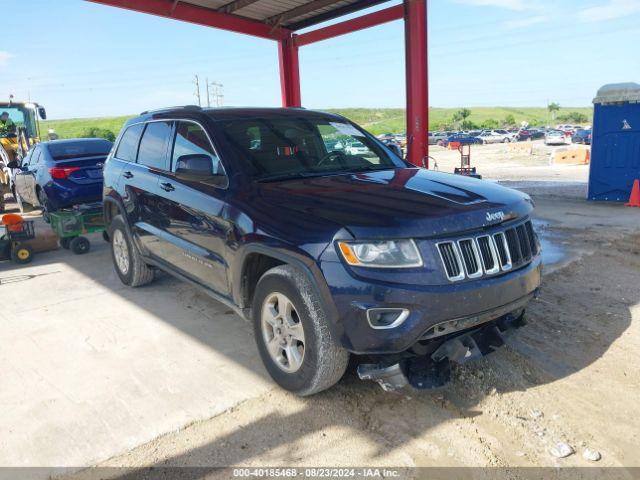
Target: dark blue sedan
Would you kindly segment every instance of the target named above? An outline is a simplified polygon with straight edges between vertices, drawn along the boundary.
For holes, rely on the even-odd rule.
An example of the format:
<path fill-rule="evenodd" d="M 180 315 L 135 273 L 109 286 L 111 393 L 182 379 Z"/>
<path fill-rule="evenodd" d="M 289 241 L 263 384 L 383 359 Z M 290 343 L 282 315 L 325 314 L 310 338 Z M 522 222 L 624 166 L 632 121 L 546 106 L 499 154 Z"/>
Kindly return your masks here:
<path fill-rule="evenodd" d="M 71 207 L 75 205 L 100 201 L 102 197 L 103 179 L 102 168 L 105 160 L 112 147 L 112 143 L 102 139 L 73 139 L 45 142 L 36 145 L 23 160 L 14 180 L 16 198 L 22 212 L 25 204 L 42 208 L 44 220 L 48 221 L 49 212 Z"/>
<path fill-rule="evenodd" d="M 461 143 L 459 144 L 464 145 L 483 144 L 482 140 L 476 137 L 466 134 L 461 133 L 459 134 L 455 134 L 448 137 L 447 138 L 443 146 L 447 147 L 449 143 L 454 142 Z"/>

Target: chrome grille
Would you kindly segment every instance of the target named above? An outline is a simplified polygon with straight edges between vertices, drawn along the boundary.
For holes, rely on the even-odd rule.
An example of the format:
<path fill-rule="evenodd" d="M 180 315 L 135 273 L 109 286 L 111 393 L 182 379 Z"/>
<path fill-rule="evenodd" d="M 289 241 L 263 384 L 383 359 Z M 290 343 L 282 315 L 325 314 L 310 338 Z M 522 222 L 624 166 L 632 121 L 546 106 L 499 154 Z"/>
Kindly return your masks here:
<path fill-rule="evenodd" d="M 531 222 L 527 222 L 491 235 L 483 235 L 473 238 L 467 238 L 456 241 L 439 242 L 437 246 L 447 277 L 451 281 L 459 281 L 467 278 L 472 279 L 487 275 L 492 275 L 525 265 L 531 261 L 539 252 L 539 246 Z"/>
<path fill-rule="evenodd" d="M 461 252 L 465 270 L 468 278 L 476 278 L 482 275 L 483 272 L 476 243 L 474 239 L 466 239 L 458 241 L 458 245 Z"/>
<path fill-rule="evenodd" d="M 462 269 L 458 251 L 453 242 L 446 242 L 437 245 L 447 276 L 452 281 L 456 281 L 464 279 L 465 275 Z"/>

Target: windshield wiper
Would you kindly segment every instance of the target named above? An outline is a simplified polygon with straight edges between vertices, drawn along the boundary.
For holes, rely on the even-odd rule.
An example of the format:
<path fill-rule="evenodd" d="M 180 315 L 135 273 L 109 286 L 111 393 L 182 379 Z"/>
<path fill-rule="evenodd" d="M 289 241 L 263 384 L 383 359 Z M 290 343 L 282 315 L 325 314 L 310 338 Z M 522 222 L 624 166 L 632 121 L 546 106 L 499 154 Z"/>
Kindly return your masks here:
<path fill-rule="evenodd" d="M 362 166 L 354 167 L 343 170 L 335 173 L 351 173 L 370 172 L 374 171 L 393 170 L 400 167 L 394 165 L 392 166 L 379 166 L 371 165 L 369 166 Z"/>

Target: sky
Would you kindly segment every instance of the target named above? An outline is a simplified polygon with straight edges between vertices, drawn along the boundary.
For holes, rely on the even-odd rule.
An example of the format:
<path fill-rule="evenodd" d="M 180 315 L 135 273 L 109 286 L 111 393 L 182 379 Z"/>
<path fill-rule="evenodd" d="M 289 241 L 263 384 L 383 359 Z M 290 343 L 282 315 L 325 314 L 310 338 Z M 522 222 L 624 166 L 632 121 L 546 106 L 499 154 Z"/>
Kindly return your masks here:
<path fill-rule="evenodd" d="M 85 2 L 81 0 L 0 0 L 0 7 L 18 21 L 3 24 L 0 46 L 0 100 L 13 93 L 17 99 L 30 99 L 46 106 L 50 118 L 65 118 L 125 115 L 164 106 L 196 103 L 194 75 L 200 75 L 203 97 L 205 81 L 223 83 L 224 105 L 278 106 L 280 101 L 277 46 L 275 42 Z M 553 101 L 563 106 L 588 106 L 600 86 L 609 83 L 640 81 L 640 55 L 636 52 L 640 41 L 640 0 L 428 0 L 430 106 L 443 107 L 506 106 L 544 106 Z M 401 20 L 301 48 L 302 103 L 308 108 L 372 107 L 403 107 L 405 102 L 404 32 Z"/>

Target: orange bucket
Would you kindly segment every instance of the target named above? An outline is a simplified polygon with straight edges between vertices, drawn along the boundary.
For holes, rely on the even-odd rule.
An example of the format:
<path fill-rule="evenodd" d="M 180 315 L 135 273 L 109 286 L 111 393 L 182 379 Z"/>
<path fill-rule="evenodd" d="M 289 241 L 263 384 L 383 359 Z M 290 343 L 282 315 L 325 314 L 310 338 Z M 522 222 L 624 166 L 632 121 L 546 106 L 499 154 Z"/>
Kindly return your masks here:
<path fill-rule="evenodd" d="M 21 232 L 23 229 L 24 218 L 20 215 L 11 213 L 9 214 L 5 214 L 2 218 L 2 224 L 6 227 L 8 231 L 15 232 Z"/>

